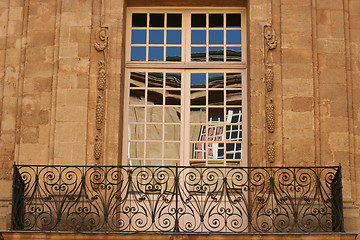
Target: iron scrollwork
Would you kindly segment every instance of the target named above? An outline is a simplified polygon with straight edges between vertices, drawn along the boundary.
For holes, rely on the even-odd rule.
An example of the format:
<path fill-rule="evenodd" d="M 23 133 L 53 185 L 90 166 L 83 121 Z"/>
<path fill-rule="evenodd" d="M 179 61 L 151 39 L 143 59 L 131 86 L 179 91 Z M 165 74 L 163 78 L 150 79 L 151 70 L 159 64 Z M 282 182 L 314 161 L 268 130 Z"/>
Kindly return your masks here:
<path fill-rule="evenodd" d="M 341 197 L 341 167 L 287 168 L 247 168 L 213 167 L 141 167 L 119 166 L 110 167 L 88 166 L 15 166 L 18 176 L 14 184 L 22 184 L 23 190 L 13 197 L 13 205 L 22 202 L 22 212 L 17 211 L 13 212 L 13 229 L 29 231 L 107 231 L 130 232 L 247 232 L 304 232 L 337 231 L 343 229 Z"/>

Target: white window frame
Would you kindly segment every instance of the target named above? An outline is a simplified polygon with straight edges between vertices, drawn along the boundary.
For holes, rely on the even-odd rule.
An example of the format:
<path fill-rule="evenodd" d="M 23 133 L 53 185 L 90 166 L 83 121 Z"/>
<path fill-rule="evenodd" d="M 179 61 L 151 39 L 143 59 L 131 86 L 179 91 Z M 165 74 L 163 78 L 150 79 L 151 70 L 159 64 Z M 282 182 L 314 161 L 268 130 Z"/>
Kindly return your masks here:
<path fill-rule="evenodd" d="M 130 72 L 142 71 L 157 72 L 183 72 L 183 77 L 190 75 L 190 72 L 242 72 L 242 132 L 243 136 L 242 141 L 242 153 L 241 166 L 248 166 L 248 125 L 247 116 L 248 112 L 247 95 L 247 84 L 248 80 L 247 71 L 247 39 L 246 35 L 247 31 L 246 14 L 245 8 L 241 7 L 232 8 L 214 7 L 210 9 L 194 7 L 178 8 L 180 7 L 166 7 L 162 8 L 154 7 L 131 7 L 127 8 L 126 29 L 125 64 L 125 72 L 124 76 L 125 80 L 125 89 L 124 93 L 125 97 L 125 103 L 123 123 L 123 145 L 122 164 L 128 165 L 128 154 L 129 150 L 128 139 L 128 112 L 129 88 Z M 241 13 L 242 46 L 242 61 L 236 62 L 191 62 L 191 27 L 191 13 Z M 182 13 L 182 57 L 181 62 L 157 61 L 130 61 L 132 13 Z M 189 128 L 184 124 L 189 121 L 189 116 L 185 116 L 181 123 L 181 134 L 180 161 L 188 161 L 186 162 L 181 162 L 181 165 L 188 165 L 190 147 L 184 147 L 190 143 L 189 135 L 185 131 L 189 132 Z M 180 107 L 182 112 L 186 112 L 186 108 L 189 108 L 189 104 L 182 102 Z M 226 52 L 223 57 L 226 58 Z M 184 86 L 180 89 L 183 91 Z"/>

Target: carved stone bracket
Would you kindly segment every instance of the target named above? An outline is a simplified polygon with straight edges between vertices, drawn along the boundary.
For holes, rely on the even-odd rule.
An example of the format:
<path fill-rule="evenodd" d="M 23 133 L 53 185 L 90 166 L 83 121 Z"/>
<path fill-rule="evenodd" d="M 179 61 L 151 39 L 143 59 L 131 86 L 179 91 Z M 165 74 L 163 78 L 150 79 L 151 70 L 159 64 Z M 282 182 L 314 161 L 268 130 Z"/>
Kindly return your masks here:
<path fill-rule="evenodd" d="M 103 126 L 105 122 L 105 109 L 106 101 L 105 103 L 106 95 L 106 80 L 107 82 L 106 73 L 106 56 L 105 52 L 107 48 L 108 44 L 108 32 L 107 28 L 100 27 L 96 34 L 96 38 L 94 46 L 97 51 L 103 54 L 101 61 L 99 59 L 98 65 L 97 88 L 97 96 L 95 118 L 96 132 L 94 147 L 94 157 L 96 160 L 100 160 L 102 156 L 103 148 Z"/>

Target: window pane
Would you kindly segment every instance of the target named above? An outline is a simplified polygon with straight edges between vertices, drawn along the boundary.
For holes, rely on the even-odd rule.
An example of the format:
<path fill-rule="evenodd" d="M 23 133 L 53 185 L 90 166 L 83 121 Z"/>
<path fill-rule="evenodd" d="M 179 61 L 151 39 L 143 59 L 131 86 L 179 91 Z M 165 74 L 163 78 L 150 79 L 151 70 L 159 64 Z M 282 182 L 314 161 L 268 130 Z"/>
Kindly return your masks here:
<path fill-rule="evenodd" d="M 227 53 L 226 60 L 229 61 L 241 61 L 242 59 L 242 51 L 241 47 L 227 47 L 226 55 Z"/>
<path fill-rule="evenodd" d="M 181 61 L 181 47 L 167 47 L 166 50 L 166 61 Z"/>
<path fill-rule="evenodd" d="M 220 123 L 224 122 L 224 109 L 222 108 L 209 108 L 208 111 L 208 121 L 212 123 Z"/>
<path fill-rule="evenodd" d="M 229 88 L 241 88 L 242 78 L 241 73 L 227 73 L 226 76 L 226 86 Z"/>
<path fill-rule="evenodd" d="M 226 38 L 227 38 L 226 40 L 227 44 L 241 44 L 241 30 L 227 30 L 226 33 Z"/>
<path fill-rule="evenodd" d="M 230 123 L 241 123 L 242 119 L 242 112 L 241 108 L 227 108 L 227 122 Z M 233 129 L 236 127 L 237 130 L 238 125 L 231 125 L 232 129 Z"/>
<path fill-rule="evenodd" d="M 191 33 L 191 43 L 194 44 L 201 44 L 205 45 L 206 43 L 206 31 L 204 30 L 192 30 Z"/>
<path fill-rule="evenodd" d="M 227 90 L 226 93 L 226 102 L 227 100 L 226 104 L 229 105 L 241 105 L 241 92 L 236 90 Z"/>
<path fill-rule="evenodd" d="M 182 24 L 182 15 L 180 14 L 167 14 L 167 27 L 180 27 L 182 26 L 181 22 Z"/>
<path fill-rule="evenodd" d="M 224 42 L 224 31 L 222 30 L 210 30 L 209 33 L 209 44 L 223 44 Z"/>
<path fill-rule="evenodd" d="M 130 157 L 133 158 L 143 158 L 144 156 L 144 143 L 142 142 L 131 142 L 130 145 Z"/>
<path fill-rule="evenodd" d="M 168 90 L 166 94 L 166 100 L 165 104 L 168 105 L 180 105 L 181 103 L 181 92 L 177 90 Z"/>
<path fill-rule="evenodd" d="M 181 131 L 180 129 L 180 125 L 176 124 L 172 124 L 170 125 L 165 125 L 164 128 L 164 132 L 165 140 L 180 140 L 180 135 Z"/>
<path fill-rule="evenodd" d="M 150 30 L 149 36 L 150 35 L 149 43 L 152 44 L 163 44 L 164 42 L 164 30 Z"/>
<path fill-rule="evenodd" d="M 204 47 L 192 47 L 191 50 L 191 61 L 206 61 L 206 48 Z"/>
<path fill-rule="evenodd" d="M 132 26 L 135 27 L 146 27 L 147 25 L 147 14 L 145 13 L 134 13 L 132 16 Z"/>
<path fill-rule="evenodd" d="M 129 135 L 129 140 L 144 140 L 144 125 L 142 124 L 130 124 L 129 127 L 130 134 Z"/>
<path fill-rule="evenodd" d="M 206 118 L 207 120 L 206 113 L 206 108 L 191 108 L 190 111 L 190 122 L 193 123 L 206 123 Z"/>
<path fill-rule="evenodd" d="M 149 47 L 149 61 L 163 61 L 164 49 L 163 47 Z"/>
<path fill-rule="evenodd" d="M 224 92 L 222 90 L 218 91 L 210 90 L 208 94 L 209 94 L 209 105 L 223 105 L 224 103 Z"/>
<path fill-rule="evenodd" d="M 206 86 L 206 74 L 204 73 L 191 73 L 191 88 L 205 88 Z"/>
<path fill-rule="evenodd" d="M 181 88 L 181 73 L 166 73 L 166 87 L 171 88 Z"/>
<path fill-rule="evenodd" d="M 129 122 L 144 122 L 145 120 L 145 108 L 143 107 L 129 107 Z"/>
<path fill-rule="evenodd" d="M 145 73 L 143 72 L 131 72 L 130 77 L 130 87 L 144 87 L 145 85 Z"/>
<path fill-rule="evenodd" d="M 210 47 L 209 50 L 209 61 L 223 61 L 224 59 L 224 48 L 222 47 Z"/>
<path fill-rule="evenodd" d="M 163 121 L 163 108 L 161 107 L 147 107 L 147 116 L 146 120 L 147 122 L 151 122 L 162 123 Z"/>
<path fill-rule="evenodd" d="M 205 106 L 206 104 L 206 91 L 204 90 L 199 90 L 195 91 L 191 91 L 191 93 L 190 100 L 191 98 L 190 104 L 194 106 L 201 105 Z"/>
<path fill-rule="evenodd" d="M 154 90 L 156 89 L 152 90 L 148 90 L 147 103 L 147 105 L 162 105 L 163 103 L 163 93 L 162 89 L 158 90 Z"/>
<path fill-rule="evenodd" d="M 149 142 L 147 143 L 146 144 L 146 158 L 161 158 L 162 152 L 162 143 L 160 142 Z M 145 163 L 146 165 L 150 163 Z M 151 163 L 154 161 L 150 161 Z"/>
<path fill-rule="evenodd" d="M 165 43 L 170 44 L 181 44 L 181 30 L 167 30 L 167 42 Z"/>
<path fill-rule="evenodd" d="M 149 72 L 148 75 L 148 87 L 153 87 L 162 88 L 163 86 L 163 73 L 161 72 Z"/>
<path fill-rule="evenodd" d="M 146 30 L 132 30 L 132 39 L 131 43 L 134 44 L 146 44 Z"/>
<path fill-rule="evenodd" d="M 206 14 L 191 14 L 191 27 L 206 27 Z"/>
<path fill-rule="evenodd" d="M 162 140 L 163 126 L 162 124 L 147 124 L 146 127 L 146 139 L 149 140 Z"/>
<path fill-rule="evenodd" d="M 168 123 L 180 123 L 181 117 L 181 108 L 177 107 L 165 107 L 165 122 Z"/>
<path fill-rule="evenodd" d="M 175 159 L 179 159 L 180 157 L 180 144 L 178 143 L 164 143 L 164 157 L 166 158 Z"/>
<path fill-rule="evenodd" d="M 144 105 L 145 103 L 145 90 L 130 90 L 130 94 L 129 103 L 131 105 Z"/>
<path fill-rule="evenodd" d="M 211 88 L 223 88 L 224 86 L 224 74 L 222 73 L 209 73 L 208 83 L 208 87 Z"/>
<path fill-rule="evenodd" d="M 223 14 L 209 14 L 209 27 L 223 27 Z"/>
<path fill-rule="evenodd" d="M 150 27 L 164 27 L 164 14 L 157 14 L 154 13 L 150 14 Z"/>
<path fill-rule="evenodd" d="M 132 48 L 131 46 L 131 60 L 134 61 L 145 61 L 146 59 L 146 47 L 137 47 L 133 46 Z"/>
<path fill-rule="evenodd" d="M 241 27 L 241 15 L 239 14 L 226 14 L 226 26 L 229 27 Z"/>

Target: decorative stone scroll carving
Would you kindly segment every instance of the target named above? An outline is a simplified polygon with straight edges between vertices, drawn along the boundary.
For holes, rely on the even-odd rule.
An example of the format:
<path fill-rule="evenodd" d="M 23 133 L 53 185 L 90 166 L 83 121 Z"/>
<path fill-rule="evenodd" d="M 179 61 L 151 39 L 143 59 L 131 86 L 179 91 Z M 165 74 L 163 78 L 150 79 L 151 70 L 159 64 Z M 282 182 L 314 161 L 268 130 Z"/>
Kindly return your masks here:
<path fill-rule="evenodd" d="M 268 141 L 266 152 L 267 152 L 267 158 L 270 163 L 276 162 L 275 161 L 275 152 L 274 141 Z"/>
<path fill-rule="evenodd" d="M 267 92 L 272 92 L 273 88 L 274 75 L 273 71 L 271 67 L 269 67 L 266 69 L 265 76 L 265 83 Z"/>
<path fill-rule="evenodd" d="M 269 133 L 273 133 L 275 129 L 275 114 L 274 112 L 275 106 L 274 106 L 272 98 L 268 98 L 266 106 L 266 110 L 265 112 L 266 122 L 267 128 Z"/>
<path fill-rule="evenodd" d="M 276 48 L 278 43 L 276 37 L 275 30 L 270 26 L 265 26 L 264 32 L 264 36 L 266 40 L 266 45 L 268 50 L 272 50 Z"/>
<path fill-rule="evenodd" d="M 108 44 L 108 30 L 104 27 L 100 27 L 96 34 L 96 38 L 94 46 L 97 51 L 101 53 L 100 59 L 98 63 L 97 89 L 97 94 L 96 109 L 95 118 L 96 132 L 94 147 L 94 157 L 96 160 L 100 160 L 102 156 L 103 148 L 103 126 L 105 122 L 105 109 L 106 101 L 105 103 L 106 95 L 106 51 Z"/>
<path fill-rule="evenodd" d="M 108 44 L 108 35 L 107 28 L 102 27 L 97 31 L 96 35 L 95 48 L 97 51 L 104 51 Z"/>

